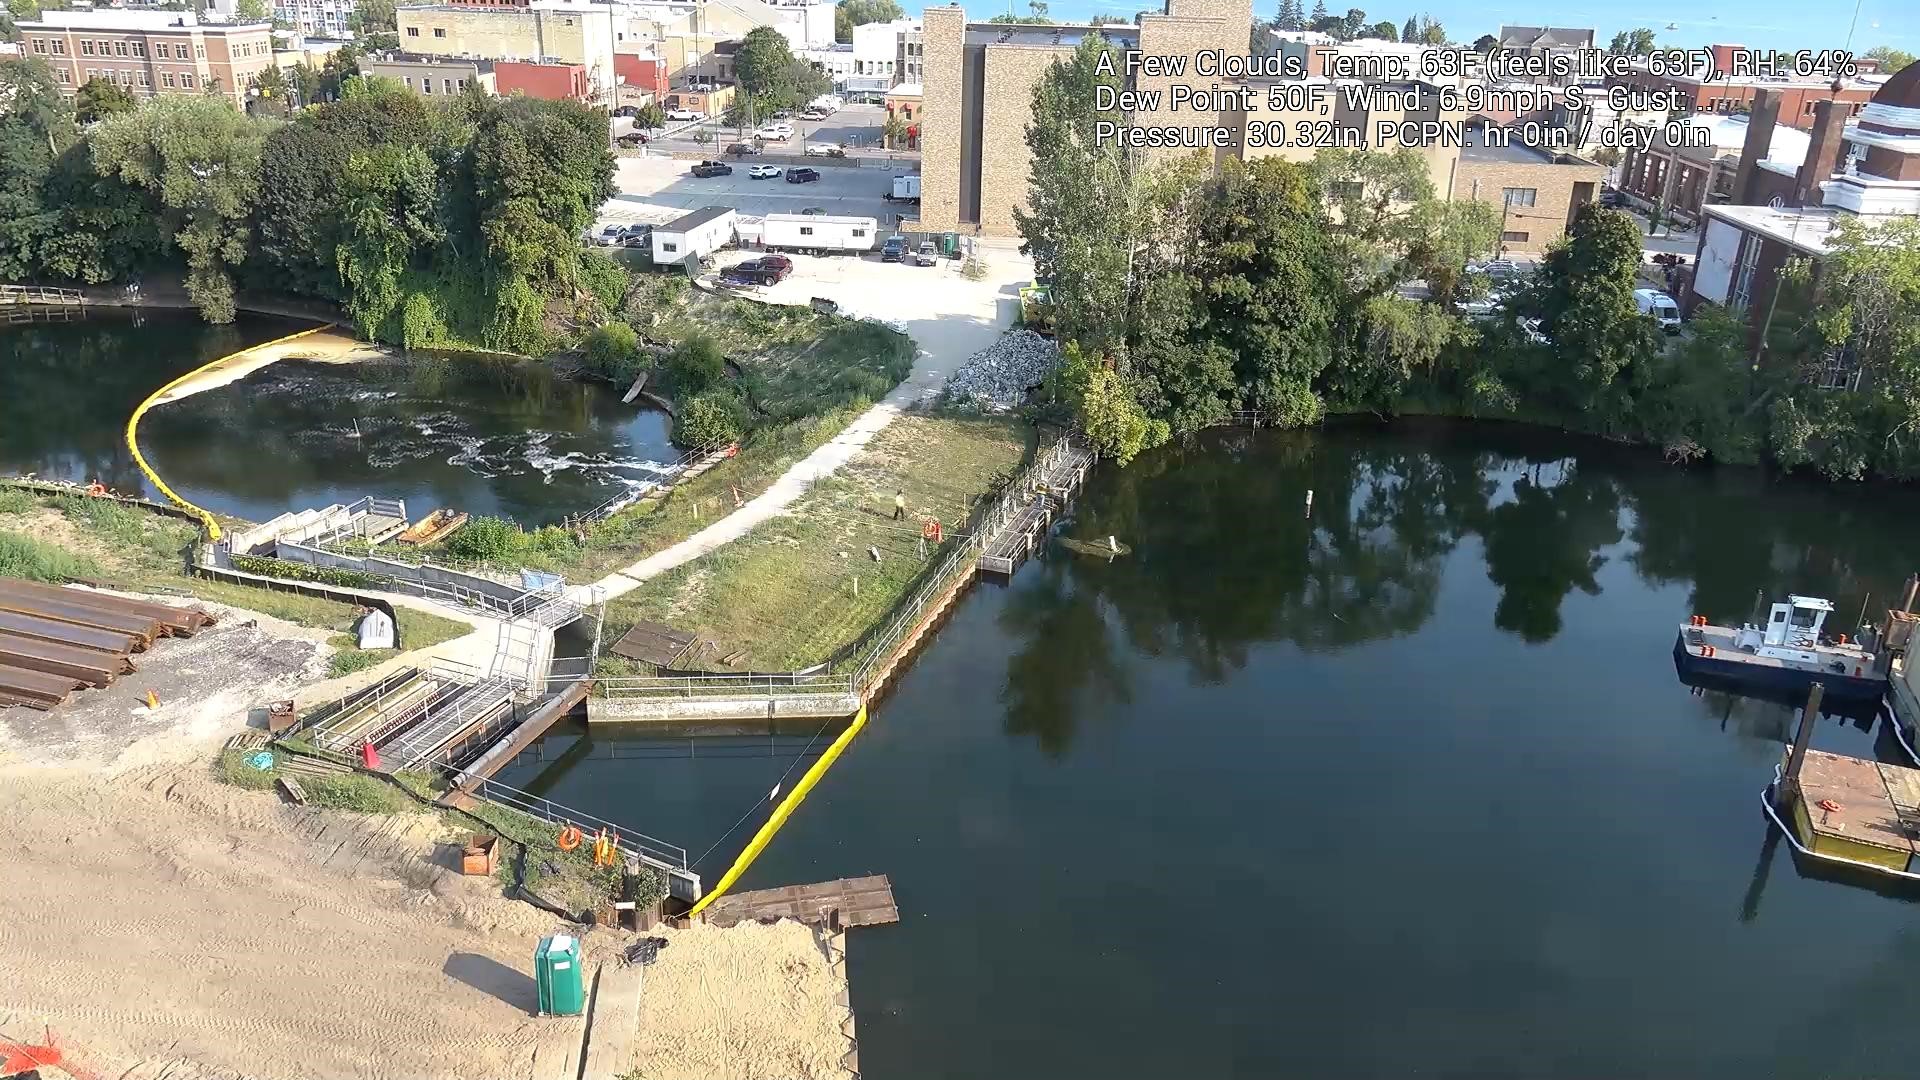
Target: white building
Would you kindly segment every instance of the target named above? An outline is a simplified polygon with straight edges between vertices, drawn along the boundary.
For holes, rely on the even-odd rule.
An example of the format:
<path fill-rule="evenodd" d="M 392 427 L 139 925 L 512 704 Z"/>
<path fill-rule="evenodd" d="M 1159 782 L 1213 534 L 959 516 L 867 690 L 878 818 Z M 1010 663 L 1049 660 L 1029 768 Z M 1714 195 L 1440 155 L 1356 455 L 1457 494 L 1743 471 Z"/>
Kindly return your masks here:
<path fill-rule="evenodd" d="M 342 38 L 351 36 L 351 17 L 356 9 L 356 0 L 276 0 L 273 11 L 275 19 L 292 26 L 304 33 L 326 38 Z M 211 0 L 212 11 L 232 10 L 237 0 Z"/>
<path fill-rule="evenodd" d="M 845 79 L 844 91 L 851 97 L 878 100 L 899 81 L 898 65 L 902 35 L 921 29 L 921 22 L 913 19 L 901 19 L 886 23 L 870 23 L 854 27 L 852 37 L 853 73 Z"/>
<path fill-rule="evenodd" d="M 854 74 L 854 47 L 850 44 L 836 44 L 826 48 L 816 48 L 796 51 L 796 57 L 814 65 L 832 78 L 837 89 L 842 87 L 845 80 Z"/>
<path fill-rule="evenodd" d="M 710 255 L 734 240 L 737 212 L 731 208 L 707 207 L 655 228 L 651 235 L 654 262 L 663 266 L 686 263 Z"/>
<path fill-rule="evenodd" d="M 796 53 L 802 50 L 828 47 L 835 43 L 835 5 L 817 0 L 766 0 L 773 11 L 773 25 L 787 37 Z"/>

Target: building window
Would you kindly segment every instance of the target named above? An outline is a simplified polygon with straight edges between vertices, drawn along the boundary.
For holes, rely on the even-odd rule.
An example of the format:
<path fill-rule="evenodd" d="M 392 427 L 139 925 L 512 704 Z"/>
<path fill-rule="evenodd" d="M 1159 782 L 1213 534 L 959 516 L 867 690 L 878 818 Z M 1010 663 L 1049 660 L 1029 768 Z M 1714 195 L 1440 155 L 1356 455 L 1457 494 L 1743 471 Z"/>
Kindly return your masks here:
<path fill-rule="evenodd" d="M 51 42 L 52 52 L 55 55 L 59 55 L 63 56 L 67 54 L 66 44 L 64 40 L 56 39 Z"/>
<path fill-rule="evenodd" d="M 458 89 L 463 92 L 467 87 L 467 80 L 463 78 L 457 81 Z"/>
<path fill-rule="evenodd" d="M 1506 206 L 1511 207 L 1532 207 L 1536 204 L 1537 189 L 1531 188 L 1503 188 L 1503 199 Z"/>
<path fill-rule="evenodd" d="M 1755 236 L 1748 235 L 1743 238 L 1740 252 L 1736 260 L 1734 276 L 1728 298 L 1728 307 L 1736 313 L 1745 311 L 1750 306 L 1752 283 L 1756 269 L 1761 243 Z"/>
<path fill-rule="evenodd" d="M 851 231 L 854 238 L 863 238 L 867 236 L 867 231 L 864 229 L 855 229 Z"/>
<path fill-rule="evenodd" d="M 405 28 L 407 37 L 419 37 L 419 32 L 418 27 L 408 26 L 410 27 Z"/>
<path fill-rule="evenodd" d="M 82 54 L 89 56 L 95 55 L 95 43 L 91 40 L 83 40 L 81 43 Z"/>
<path fill-rule="evenodd" d="M 127 56 L 129 53 L 127 41 L 117 41 L 113 43 L 115 55 L 122 56 Z"/>
<path fill-rule="evenodd" d="M 433 36 L 436 38 L 446 38 L 446 32 L 444 28 L 436 27 L 433 31 Z"/>
<path fill-rule="evenodd" d="M 45 55 L 48 51 L 47 42 L 43 39 L 34 39 L 33 46 L 35 53 Z"/>
<path fill-rule="evenodd" d="M 799 231 L 802 236 L 812 236 L 814 231 L 812 227 L 802 226 Z"/>
<path fill-rule="evenodd" d="M 663 253 L 673 253 L 677 251 L 677 245 L 673 242 L 662 242 L 661 246 Z"/>
<path fill-rule="evenodd" d="M 162 83 L 165 88 L 175 88 L 176 84 L 176 78 L 173 73 L 167 72 L 162 74 Z"/>
<path fill-rule="evenodd" d="M 432 93 L 431 84 L 431 78 L 423 75 L 421 79 L 420 91 L 422 94 L 429 95 Z"/>
<path fill-rule="evenodd" d="M 454 93 L 453 79 L 447 78 L 443 78 L 443 93 L 450 95 Z"/>
<path fill-rule="evenodd" d="M 175 44 L 175 57 L 182 60 L 191 59 L 191 55 L 187 45 L 183 43 Z"/>
<path fill-rule="evenodd" d="M 195 86 L 195 76 L 191 73 L 181 73 L 181 86 L 186 89 L 193 89 Z"/>
<path fill-rule="evenodd" d="M 149 73 L 144 69 L 138 72 L 138 84 L 143 88 L 150 88 L 151 83 Z"/>
<path fill-rule="evenodd" d="M 69 69 L 63 67 L 57 70 L 59 81 L 63 84 L 71 84 L 71 75 Z"/>
<path fill-rule="evenodd" d="M 1849 343 L 1831 349 L 1823 356 L 1820 368 L 1816 374 L 1815 381 L 1819 389 L 1852 391 L 1858 389 L 1862 374 L 1854 347 Z"/>
<path fill-rule="evenodd" d="M 147 56 L 147 48 L 145 43 L 140 41 L 136 41 L 132 43 L 132 52 L 134 56 L 143 58 Z"/>
<path fill-rule="evenodd" d="M 1530 239 L 1530 233 L 1526 232 L 1509 231 L 1501 233 L 1501 243 L 1527 243 Z"/>
<path fill-rule="evenodd" d="M 195 44 L 195 58 L 200 59 L 205 59 L 205 46 L 202 44 Z"/>

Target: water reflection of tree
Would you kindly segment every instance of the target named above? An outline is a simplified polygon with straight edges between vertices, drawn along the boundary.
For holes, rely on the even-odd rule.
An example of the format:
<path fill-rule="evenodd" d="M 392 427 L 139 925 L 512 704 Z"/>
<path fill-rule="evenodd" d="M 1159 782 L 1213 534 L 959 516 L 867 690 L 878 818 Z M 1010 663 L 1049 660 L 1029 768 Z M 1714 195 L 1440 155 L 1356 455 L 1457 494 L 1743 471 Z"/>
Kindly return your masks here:
<path fill-rule="evenodd" d="M 1605 560 L 1598 550 L 1623 539 L 1619 523 L 1620 493 L 1610 478 L 1564 462 L 1548 476 L 1558 482 L 1544 483 L 1538 468 L 1515 479 L 1512 499 L 1486 512 L 1479 528 L 1483 534 L 1488 577 L 1502 590 L 1495 611 L 1495 625 L 1534 643 L 1550 640 L 1561 628 L 1561 606 L 1574 587 L 1591 596 L 1600 592 L 1595 576 Z"/>
<path fill-rule="evenodd" d="M 1079 710 L 1105 702 L 1125 703 L 1131 699 L 1130 673 L 1117 657 L 1108 623 L 1096 590 L 1075 584 L 1064 563 L 1043 559 L 1013 593 L 998 618 L 1002 627 L 1020 638 L 1025 644 L 1011 656 L 1001 696 L 1009 735 L 1032 735 L 1042 751 L 1052 757 L 1065 756 L 1077 729 Z"/>

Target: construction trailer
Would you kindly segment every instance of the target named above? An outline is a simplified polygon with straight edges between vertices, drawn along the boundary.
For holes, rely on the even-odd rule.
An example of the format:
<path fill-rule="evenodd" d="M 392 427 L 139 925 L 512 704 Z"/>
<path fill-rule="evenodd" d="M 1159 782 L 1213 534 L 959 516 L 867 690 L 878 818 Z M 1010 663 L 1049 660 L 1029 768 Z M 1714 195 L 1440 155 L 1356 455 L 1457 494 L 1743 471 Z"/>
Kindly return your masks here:
<path fill-rule="evenodd" d="M 787 250 L 811 253 L 855 253 L 873 250 L 879 234 L 879 224 L 874 218 L 824 215 L 767 214 L 764 220 L 761 241 L 768 250 Z"/>
<path fill-rule="evenodd" d="M 677 264 L 704 258 L 734 241 L 737 212 L 731 208 L 708 207 L 690 213 L 652 230 L 651 239 L 654 262 L 664 265 Z"/>

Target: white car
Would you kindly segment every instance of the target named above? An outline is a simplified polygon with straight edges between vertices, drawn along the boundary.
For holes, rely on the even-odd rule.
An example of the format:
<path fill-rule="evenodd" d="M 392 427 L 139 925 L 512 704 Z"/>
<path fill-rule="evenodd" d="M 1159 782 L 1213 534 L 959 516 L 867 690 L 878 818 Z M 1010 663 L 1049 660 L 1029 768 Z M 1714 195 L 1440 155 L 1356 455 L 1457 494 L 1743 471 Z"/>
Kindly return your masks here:
<path fill-rule="evenodd" d="M 781 167 L 769 165 L 760 165 L 750 168 L 748 174 L 751 179 L 778 178 L 782 176 L 784 171 Z"/>
<path fill-rule="evenodd" d="M 784 140 L 792 137 L 794 130 L 790 125 L 782 123 L 764 126 L 756 133 L 760 138 L 772 140 Z"/>
<path fill-rule="evenodd" d="M 665 117 L 671 121 L 693 121 L 702 119 L 702 114 L 691 110 L 681 109 L 666 110 Z"/>
<path fill-rule="evenodd" d="M 1542 320 L 1535 318 L 1523 318 L 1518 321 L 1518 325 L 1530 341 L 1536 344 L 1547 345 L 1552 343 L 1551 338 L 1544 332 Z"/>
<path fill-rule="evenodd" d="M 805 152 L 806 156 L 833 156 L 837 154 L 844 154 L 844 148 L 837 144 L 829 143 L 810 142 L 806 145 Z"/>

